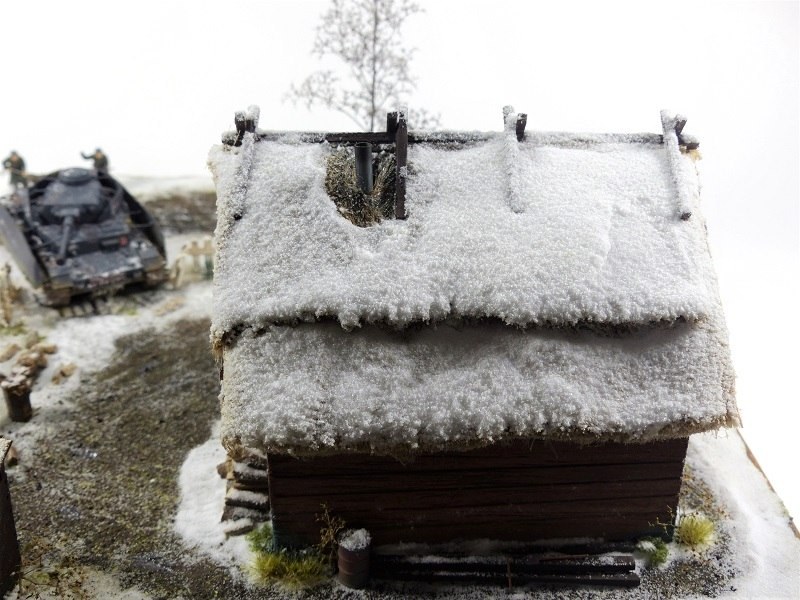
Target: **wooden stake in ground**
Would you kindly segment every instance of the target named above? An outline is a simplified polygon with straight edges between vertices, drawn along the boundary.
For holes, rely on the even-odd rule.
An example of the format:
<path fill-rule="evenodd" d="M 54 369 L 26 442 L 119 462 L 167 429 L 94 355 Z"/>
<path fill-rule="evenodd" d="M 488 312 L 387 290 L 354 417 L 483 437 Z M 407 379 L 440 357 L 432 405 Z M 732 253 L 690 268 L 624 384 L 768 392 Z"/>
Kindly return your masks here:
<path fill-rule="evenodd" d="M 2 388 L 9 416 L 12 421 L 19 422 L 26 422 L 30 420 L 32 416 L 32 408 L 30 400 L 30 394 L 32 382 L 29 378 L 21 374 L 17 374 L 9 379 L 3 380 L 0 384 Z"/>

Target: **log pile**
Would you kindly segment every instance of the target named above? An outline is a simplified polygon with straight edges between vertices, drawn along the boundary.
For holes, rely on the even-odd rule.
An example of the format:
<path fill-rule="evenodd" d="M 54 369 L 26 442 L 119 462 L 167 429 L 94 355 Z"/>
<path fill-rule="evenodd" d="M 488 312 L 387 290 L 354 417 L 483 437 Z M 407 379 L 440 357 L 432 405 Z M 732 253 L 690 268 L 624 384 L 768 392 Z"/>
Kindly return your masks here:
<path fill-rule="evenodd" d="M 217 467 L 218 474 L 227 481 L 225 504 L 221 519 L 225 524 L 225 531 L 227 536 L 244 535 L 260 524 L 270 519 L 270 508 L 268 490 L 268 469 L 266 456 L 258 451 L 250 449 L 236 460 L 230 456 Z"/>

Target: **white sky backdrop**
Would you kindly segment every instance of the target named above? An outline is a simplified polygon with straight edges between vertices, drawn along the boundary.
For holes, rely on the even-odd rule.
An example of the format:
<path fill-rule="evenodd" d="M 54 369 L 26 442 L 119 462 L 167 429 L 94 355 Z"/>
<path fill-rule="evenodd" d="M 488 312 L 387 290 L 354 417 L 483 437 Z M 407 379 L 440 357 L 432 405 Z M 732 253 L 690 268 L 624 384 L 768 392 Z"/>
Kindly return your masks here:
<path fill-rule="evenodd" d="M 731 332 L 745 436 L 792 514 L 800 516 L 800 484 L 796 475 L 800 418 L 798 309 L 800 305 L 800 181 L 799 2 L 595 3 L 439 0 L 421 2 L 427 12 L 408 21 L 406 40 L 418 49 L 413 68 L 419 79 L 418 92 L 409 103 L 440 113 L 446 129 L 500 130 L 503 104 L 528 113 L 528 128 L 577 131 L 660 131 L 659 108 L 669 108 L 688 116 L 686 131 L 701 139 L 704 207 Z M 0 0 L 0 52 L 5 64 L 0 91 L 0 156 L 18 149 L 34 174 L 85 163 L 78 154 L 100 146 L 110 155 L 112 173 L 143 175 L 203 175 L 207 150 L 232 123 L 234 111 L 255 103 L 261 106 L 261 127 L 275 129 L 352 130 L 347 118 L 321 109 L 314 113 L 281 101 L 288 87 L 318 66 L 309 53 L 318 21 L 327 1 L 172 1 Z"/>

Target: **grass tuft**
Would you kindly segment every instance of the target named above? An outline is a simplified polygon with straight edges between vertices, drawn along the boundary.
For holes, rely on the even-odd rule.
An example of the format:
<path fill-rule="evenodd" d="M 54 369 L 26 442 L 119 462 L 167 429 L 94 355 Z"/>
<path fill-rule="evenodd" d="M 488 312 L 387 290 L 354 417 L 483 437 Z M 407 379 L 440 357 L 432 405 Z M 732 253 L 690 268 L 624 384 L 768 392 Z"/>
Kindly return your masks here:
<path fill-rule="evenodd" d="M 327 580 L 330 576 L 329 560 L 315 549 L 301 551 L 277 550 L 273 543 L 272 527 L 268 522 L 247 534 L 247 540 L 251 549 L 255 555 L 251 568 L 251 572 L 256 580 L 263 584 L 276 583 L 290 590 L 300 590 L 310 588 L 320 584 Z"/>
<path fill-rule="evenodd" d="M 257 580 L 263 583 L 277 583 L 290 590 L 298 590 L 310 588 L 320 584 L 327 580 L 330 575 L 327 559 L 314 552 L 298 553 L 284 551 L 278 552 L 263 552 L 256 555 L 252 568 Z"/>
<path fill-rule="evenodd" d="M 648 537 L 639 541 L 636 547 L 638 551 L 645 555 L 648 561 L 648 565 L 652 567 L 656 567 L 665 563 L 669 553 L 668 548 L 663 539 L 656 537 Z"/>
<path fill-rule="evenodd" d="M 246 535 L 246 539 L 251 550 L 255 553 L 271 552 L 273 548 L 273 536 L 271 524 L 268 521 L 259 527 L 256 527 Z"/>
<path fill-rule="evenodd" d="M 706 545 L 710 542 L 714 532 L 714 524 L 710 519 L 699 513 L 691 513 L 680 516 L 676 530 L 676 536 L 678 543 L 693 548 Z"/>

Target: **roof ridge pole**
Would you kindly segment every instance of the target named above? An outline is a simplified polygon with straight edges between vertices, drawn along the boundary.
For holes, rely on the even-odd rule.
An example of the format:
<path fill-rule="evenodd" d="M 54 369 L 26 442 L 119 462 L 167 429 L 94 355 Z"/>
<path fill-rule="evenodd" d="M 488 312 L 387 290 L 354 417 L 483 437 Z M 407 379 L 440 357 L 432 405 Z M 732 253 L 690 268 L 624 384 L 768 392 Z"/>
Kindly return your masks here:
<path fill-rule="evenodd" d="M 516 213 L 523 213 L 526 207 L 523 200 L 522 187 L 522 180 L 518 166 L 520 159 L 519 142 L 520 138 L 518 124 L 522 115 L 515 114 L 513 106 L 503 106 L 504 128 L 502 158 L 505 174 L 507 178 L 508 204 L 511 210 Z"/>
<path fill-rule="evenodd" d="M 227 202 L 223 204 L 218 204 L 218 225 L 215 233 L 216 247 L 216 254 L 220 256 L 219 251 L 233 225 L 243 217 L 247 191 L 254 159 L 256 136 L 256 129 L 260 112 L 258 106 L 251 106 L 245 111 L 236 111 L 234 120 L 237 130 L 237 137 L 234 146 L 240 148 L 237 154 L 238 162 L 235 176 L 231 178 L 228 190 L 218 190 L 218 198 L 227 198 Z"/>
<path fill-rule="evenodd" d="M 395 219 L 406 219 L 407 217 L 405 206 L 406 194 L 406 180 L 408 172 L 407 167 L 408 137 L 408 132 L 406 116 L 408 110 L 404 107 L 400 107 L 397 113 L 395 136 L 395 157 L 396 161 L 395 198 Z M 387 120 L 387 127 L 392 125 L 392 120 Z"/>
<path fill-rule="evenodd" d="M 688 159 L 681 153 L 679 137 L 686 123 L 686 118 L 678 114 L 673 115 L 666 110 L 660 112 L 663 131 L 663 139 L 671 175 L 677 192 L 678 210 L 678 217 L 685 222 L 690 219 L 695 208 L 699 203 L 699 187 L 696 172 Z"/>

